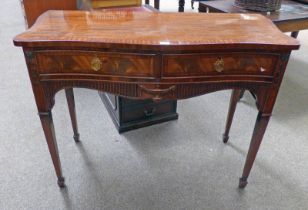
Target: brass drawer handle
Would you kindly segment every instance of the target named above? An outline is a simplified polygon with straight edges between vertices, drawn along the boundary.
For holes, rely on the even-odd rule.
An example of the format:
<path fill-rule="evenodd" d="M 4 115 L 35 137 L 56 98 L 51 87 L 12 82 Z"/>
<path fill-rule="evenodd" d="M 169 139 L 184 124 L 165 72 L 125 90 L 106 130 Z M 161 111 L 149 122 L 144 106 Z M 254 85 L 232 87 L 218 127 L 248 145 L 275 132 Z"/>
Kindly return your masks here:
<path fill-rule="evenodd" d="M 92 70 L 97 71 L 99 71 L 102 67 L 102 62 L 98 57 L 94 57 L 96 58 L 93 58 L 91 62 L 91 66 Z"/>
<path fill-rule="evenodd" d="M 219 60 L 218 58 L 214 64 L 214 67 L 217 72 L 223 72 L 224 68 L 224 60 L 221 58 L 219 58 Z"/>
<path fill-rule="evenodd" d="M 146 87 L 142 85 L 140 85 L 138 86 L 142 89 L 141 90 L 148 94 L 153 95 L 153 96 L 152 100 L 155 101 L 160 101 L 162 98 L 162 96 L 171 92 L 174 92 L 176 90 L 176 86 L 174 85 L 166 89 L 151 89 Z"/>
<path fill-rule="evenodd" d="M 176 86 L 175 88 L 175 85 L 172 86 L 166 89 L 151 89 L 144 87 L 146 86 L 140 85 L 139 86 L 140 88 L 146 92 L 150 94 L 166 94 L 170 92 L 175 90 Z"/>

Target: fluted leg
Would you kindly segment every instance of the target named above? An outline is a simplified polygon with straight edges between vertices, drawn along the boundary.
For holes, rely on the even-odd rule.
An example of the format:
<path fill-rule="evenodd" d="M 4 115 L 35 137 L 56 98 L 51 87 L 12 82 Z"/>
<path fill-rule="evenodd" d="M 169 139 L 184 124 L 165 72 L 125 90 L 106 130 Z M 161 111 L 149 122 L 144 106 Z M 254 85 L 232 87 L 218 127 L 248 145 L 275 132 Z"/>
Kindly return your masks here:
<path fill-rule="evenodd" d="M 64 178 L 62 172 L 60 160 L 58 150 L 55 134 L 52 116 L 51 111 L 47 112 L 43 112 L 39 113 L 40 118 L 41 122 L 44 132 L 45 136 L 48 146 L 49 150 L 58 179 L 58 184 L 60 188 L 65 187 L 65 183 Z"/>
<path fill-rule="evenodd" d="M 227 143 L 229 138 L 229 134 L 232 122 L 234 115 L 236 109 L 237 103 L 238 102 L 243 91 L 243 90 L 238 89 L 234 89 L 232 92 L 230 100 L 229 108 L 228 113 L 226 124 L 225 131 L 223 135 L 223 142 L 226 143 Z"/>
<path fill-rule="evenodd" d="M 270 114 L 264 114 L 261 112 L 259 112 L 257 118 L 256 122 L 248 152 L 245 163 L 242 176 L 239 181 L 239 188 L 243 188 L 248 184 L 247 180 L 249 175 L 255 159 L 261 143 L 267 126 L 270 118 Z"/>
<path fill-rule="evenodd" d="M 77 121 L 76 115 L 75 102 L 74 97 L 73 88 L 67 88 L 69 89 L 65 89 L 66 97 L 68 105 L 71 121 L 73 129 L 74 134 L 73 139 L 74 137 L 75 142 L 79 142 L 80 141 L 79 136 Z"/>

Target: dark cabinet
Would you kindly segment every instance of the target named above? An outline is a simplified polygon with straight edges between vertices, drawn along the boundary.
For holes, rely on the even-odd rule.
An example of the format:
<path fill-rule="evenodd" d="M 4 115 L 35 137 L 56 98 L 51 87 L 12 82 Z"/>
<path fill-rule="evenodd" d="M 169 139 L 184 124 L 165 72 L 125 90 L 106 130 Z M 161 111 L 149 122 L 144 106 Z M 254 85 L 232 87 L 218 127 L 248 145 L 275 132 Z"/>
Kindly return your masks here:
<path fill-rule="evenodd" d="M 176 112 L 177 105 L 177 101 L 171 100 L 163 100 L 157 103 L 150 100 L 134 100 L 101 92 L 99 94 L 113 121 L 116 127 L 120 133 L 131 130 L 164 122 L 172 120 L 178 119 L 178 115 Z"/>

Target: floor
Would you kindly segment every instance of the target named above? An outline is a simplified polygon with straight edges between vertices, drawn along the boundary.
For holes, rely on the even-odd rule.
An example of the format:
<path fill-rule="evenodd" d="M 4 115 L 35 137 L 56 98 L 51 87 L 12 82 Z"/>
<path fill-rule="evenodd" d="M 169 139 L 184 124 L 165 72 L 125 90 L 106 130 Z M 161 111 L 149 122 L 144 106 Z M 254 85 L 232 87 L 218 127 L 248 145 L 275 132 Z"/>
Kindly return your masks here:
<path fill-rule="evenodd" d="M 56 95 L 56 103 L 53 112 L 63 170 L 68 188 L 61 190 L 57 187 L 55 175 L 38 116 L 21 48 L 13 47 L 12 38 L 24 30 L 24 22 L 18 0 L 1 0 L 0 15 L 0 108 L 1 112 L 0 123 L 0 210 L 43 209 L 113 209 L 117 210 L 196 209 L 224 210 L 257 209 L 308 209 L 308 166 L 307 162 L 308 156 L 308 31 L 300 32 L 299 39 L 302 45 L 300 50 L 292 54 L 274 112 L 249 180 L 248 186 L 243 191 L 237 188 L 238 182 L 243 166 L 257 112 L 252 98 L 249 94 L 245 94 L 236 112 L 229 143 L 224 145 L 221 138 L 227 113 L 230 91 L 223 91 L 187 100 L 179 101 L 178 106 L 179 120 L 129 132 L 119 135 L 98 96 L 97 92 L 83 89 L 75 89 L 78 118 L 82 142 L 76 145 L 73 140 L 69 116 L 63 90 Z M 161 3 L 162 11 L 177 11 L 177 0 L 168 0 Z"/>

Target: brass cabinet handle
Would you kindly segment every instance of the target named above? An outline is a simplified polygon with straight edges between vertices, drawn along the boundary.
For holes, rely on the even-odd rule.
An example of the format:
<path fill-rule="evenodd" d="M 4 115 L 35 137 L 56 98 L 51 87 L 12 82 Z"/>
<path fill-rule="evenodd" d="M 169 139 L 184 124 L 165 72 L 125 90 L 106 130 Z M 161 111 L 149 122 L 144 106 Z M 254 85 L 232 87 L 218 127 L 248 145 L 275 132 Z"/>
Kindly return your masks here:
<path fill-rule="evenodd" d="M 97 71 L 99 71 L 102 67 L 102 62 L 98 57 L 94 57 L 96 58 L 93 58 L 91 62 L 91 66 L 92 70 Z"/>
<path fill-rule="evenodd" d="M 214 64 L 214 67 L 215 71 L 219 72 L 223 72 L 224 68 L 224 60 L 222 58 L 218 58 Z"/>

